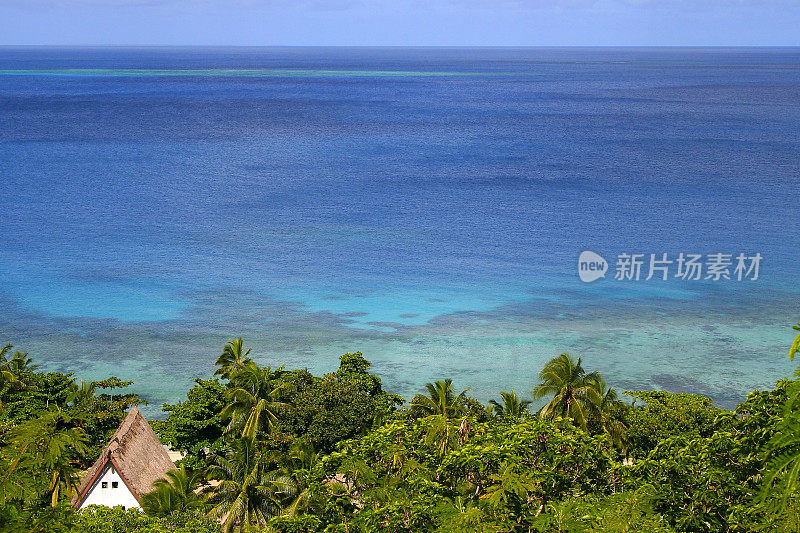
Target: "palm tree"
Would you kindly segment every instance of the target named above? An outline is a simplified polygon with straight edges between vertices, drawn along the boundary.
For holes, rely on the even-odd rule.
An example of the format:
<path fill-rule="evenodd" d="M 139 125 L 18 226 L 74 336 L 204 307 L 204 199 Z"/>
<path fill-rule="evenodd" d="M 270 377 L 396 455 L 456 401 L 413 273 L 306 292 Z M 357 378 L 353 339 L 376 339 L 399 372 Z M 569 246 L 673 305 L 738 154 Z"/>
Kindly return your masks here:
<path fill-rule="evenodd" d="M 0 348 L 0 391 L 4 391 L 8 388 L 13 389 L 18 389 L 23 388 L 22 382 L 18 379 L 18 375 L 13 370 L 10 363 L 7 359 L 6 355 L 12 348 L 12 344 L 8 344 Z M 19 353 L 19 352 L 15 353 L 15 358 Z"/>
<path fill-rule="evenodd" d="M 302 470 L 310 471 L 319 461 L 321 457 L 320 453 L 316 452 L 312 443 L 299 440 L 295 440 L 291 445 L 289 449 L 288 461 L 287 463 L 293 471 Z"/>
<path fill-rule="evenodd" d="M 576 361 L 566 352 L 548 362 L 539 374 L 540 384 L 533 389 L 532 396 L 537 399 L 552 395 L 552 399 L 539 411 L 540 417 L 546 419 L 562 417 L 571 419 L 574 424 L 586 430 L 589 418 L 602 402 L 602 398 L 596 387 L 595 381 L 600 376 L 595 372 L 587 374 L 583 369 L 580 358 Z"/>
<path fill-rule="evenodd" d="M 800 333 L 798 333 L 795 338 L 790 348 L 789 355 L 790 360 L 793 360 L 795 355 L 800 352 Z M 800 322 L 796 326 L 792 326 L 794 330 L 800 332 Z"/>
<path fill-rule="evenodd" d="M 251 350 L 249 349 L 243 353 L 243 340 L 241 337 L 229 340 L 225 345 L 222 353 L 216 360 L 215 365 L 219 367 L 213 375 L 218 375 L 224 379 L 230 379 L 232 375 L 243 368 L 247 363 L 253 361 L 248 356 Z"/>
<path fill-rule="evenodd" d="M 527 408 L 533 402 L 529 400 L 521 400 L 512 389 L 510 392 L 500 392 L 502 400 L 502 404 L 493 399 L 488 402 L 492 407 L 495 414 L 500 418 L 504 418 L 523 419 L 528 413 Z"/>
<path fill-rule="evenodd" d="M 196 492 L 203 480 L 203 473 L 199 471 L 193 471 L 181 465 L 181 468 L 167 472 L 164 478 L 157 480 L 154 484 L 154 490 L 142 497 L 142 506 L 148 514 L 159 516 L 166 516 L 177 511 L 201 508 L 204 504 L 205 498 Z"/>
<path fill-rule="evenodd" d="M 229 402 L 220 414 L 223 419 L 231 419 L 225 432 L 230 434 L 239 430 L 242 438 L 255 438 L 259 430 L 263 429 L 270 431 L 278 419 L 278 414 L 290 408 L 289 404 L 280 401 L 280 396 L 283 390 L 287 388 L 289 384 L 278 379 L 282 373 L 282 369 L 273 372 L 269 367 L 262 368 L 250 360 L 245 365 L 231 376 L 233 387 L 224 393 Z"/>
<path fill-rule="evenodd" d="M 81 380 L 80 386 L 75 385 L 75 387 L 70 396 L 68 401 L 76 408 L 89 406 L 95 397 L 97 386 L 96 382 L 88 382 Z"/>
<path fill-rule="evenodd" d="M 308 488 L 311 478 L 311 471 L 320 460 L 320 454 L 314 450 L 313 444 L 295 440 L 290 447 L 284 466 L 287 474 L 295 483 L 285 486 L 286 503 L 283 514 L 291 516 L 297 515 L 308 511 L 317 503 L 310 493 Z"/>
<path fill-rule="evenodd" d="M 33 360 L 28 356 L 27 352 L 21 352 L 17 351 L 13 354 L 12 358 L 5 362 L 5 358 L 3 356 L 4 365 L 9 370 L 18 376 L 24 373 L 28 373 L 35 372 L 40 366 L 33 364 Z M 6 346 L 10 349 L 11 345 Z"/>
<path fill-rule="evenodd" d="M 293 480 L 277 469 L 267 470 L 266 455 L 257 451 L 254 439 L 245 438 L 234 440 L 224 456 L 214 456 L 208 473 L 210 479 L 218 480 L 220 484 L 212 489 L 209 501 L 211 516 L 222 519 L 223 533 L 229 533 L 235 530 L 245 531 L 252 525 L 264 525 L 271 518 L 282 512 L 282 504 L 294 485 Z"/>
<path fill-rule="evenodd" d="M 762 503 L 777 496 L 776 510 L 785 511 L 800 489 L 800 381 L 794 380 L 787 388 L 788 397 L 782 407 L 782 417 L 766 447 L 767 463 L 759 499 Z M 792 361 L 800 351 L 800 334 L 798 332 L 790 348 L 789 357 Z M 800 322 L 792 328 L 800 333 Z M 800 366 L 795 372 L 795 377 L 800 378 Z"/>
<path fill-rule="evenodd" d="M 6 478 L 0 478 L 0 485 L 9 490 L 27 477 L 32 476 L 46 481 L 47 485 L 46 491 L 52 507 L 58 507 L 62 494 L 71 489 L 77 489 L 80 470 L 77 465 L 80 458 L 86 451 L 86 436 L 82 428 L 74 427 L 72 417 L 58 409 L 53 409 L 45 412 L 35 419 L 24 422 L 12 430 L 9 441 L 12 443 L 8 451 L 9 463 L 4 472 Z"/>
<path fill-rule="evenodd" d="M 615 445 L 624 447 L 627 428 L 624 422 L 624 413 L 628 409 L 628 405 L 619 399 L 616 390 L 608 386 L 603 379 L 598 375 L 593 379 L 589 380 L 590 385 L 594 388 L 601 399 L 600 403 L 593 406 L 593 410 L 590 416 L 590 426 L 594 426 L 593 429 L 601 431 L 607 434 Z"/>
<path fill-rule="evenodd" d="M 452 386 L 452 379 L 448 379 L 425 384 L 429 395 L 418 394 L 411 400 L 412 408 L 426 416 L 436 415 L 440 415 L 448 419 L 456 418 L 464 412 L 464 398 L 469 388 L 456 395 Z"/>
<path fill-rule="evenodd" d="M 456 423 L 447 418 L 443 415 L 431 415 L 422 421 L 425 428 L 425 444 L 430 447 L 434 448 L 439 455 L 443 456 L 449 451 L 453 449 L 459 441 L 459 428 Z M 461 421 L 466 423 L 466 417 Z"/>

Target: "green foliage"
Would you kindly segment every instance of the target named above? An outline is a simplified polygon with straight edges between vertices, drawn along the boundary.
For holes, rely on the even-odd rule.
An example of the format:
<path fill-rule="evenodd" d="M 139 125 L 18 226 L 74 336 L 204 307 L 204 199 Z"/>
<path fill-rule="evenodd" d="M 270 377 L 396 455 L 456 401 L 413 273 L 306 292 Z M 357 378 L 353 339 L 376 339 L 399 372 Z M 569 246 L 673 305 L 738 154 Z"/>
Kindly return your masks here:
<path fill-rule="evenodd" d="M 283 368 L 273 371 L 268 367 L 260 367 L 251 361 L 249 361 L 231 375 L 230 387 L 225 391 L 225 399 L 229 402 L 220 414 L 221 419 L 230 420 L 225 430 L 225 434 L 238 434 L 243 438 L 254 439 L 262 431 L 268 432 L 274 428 L 280 414 L 289 410 L 290 405 L 280 400 L 289 384 L 280 379 L 284 373 Z"/>
<path fill-rule="evenodd" d="M 336 379 L 354 384 L 359 389 L 371 397 L 375 403 L 375 411 L 370 421 L 375 425 L 379 425 L 386 421 L 399 405 L 403 404 L 404 400 L 401 396 L 385 392 L 382 387 L 381 379 L 376 375 L 368 373 L 371 363 L 363 357 L 362 352 L 353 352 L 340 356 L 340 365 L 335 375 Z"/>
<path fill-rule="evenodd" d="M 748 504 L 759 489 L 754 477 L 760 465 L 752 459 L 742 463 L 743 454 L 742 443 L 732 432 L 718 431 L 710 437 L 671 436 L 659 443 L 646 459 L 635 464 L 630 471 L 630 479 L 633 486 L 649 482 L 653 487 L 654 509 L 665 516 L 678 531 L 729 531 L 731 525 L 730 516 L 734 506 Z"/>
<path fill-rule="evenodd" d="M 405 493 L 403 497 L 388 502 L 380 506 L 369 507 L 360 514 L 356 523 L 364 531 L 384 531 L 390 533 L 412 533 L 424 531 L 432 531 L 436 529 L 436 517 L 435 508 L 431 506 L 431 499 L 428 495 Z"/>
<path fill-rule="evenodd" d="M 775 426 L 775 431 L 766 446 L 767 450 L 765 454 L 768 461 L 760 501 L 767 502 L 773 491 L 778 491 L 781 496 L 772 507 L 779 512 L 786 512 L 789 508 L 790 499 L 796 498 L 800 491 L 800 381 L 793 381 L 786 386 L 786 399 L 782 405 L 781 418 Z M 793 343 L 789 356 L 793 358 L 798 349 L 800 341 L 800 334 Z M 800 367 L 795 373 L 795 377 L 800 377 Z M 793 329 L 800 331 L 800 324 Z"/>
<path fill-rule="evenodd" d="M 633 487 L 646 482 L 653 486 L 653 506 L 679 531 L 755 531 L 772 523 L 776 531 L 786 530 L 776 526 L 791 519 L 791 513 L 784 513 L 784 517 L 770 516 L 765 506 L 756 504 L 755 498 L 761 484 L 765 465 L 764 454 L 767 444 L 779 430 L 782 419 L 782 410 L 791 382 L 781 380 L 773 391 L 755 391 L 732 413 L 715 409 L 707 398 L 690 395 L 671 395 L 661 392 L 636 394 L 663 400 L 649 403 L 658 407 L 652 415 L 663 419 L 656 427 L 666 435 L 654 448 L 645 460 L 637 462 L 631 470 L 629 482 Z M 686 420 L 687 412 L 678 406 L 698 408 L 697 417 Z"/>
<path fill-rule="evenodd" d="M 0 531 L 7 533 L 73 533 L 79 531 L 76 527 L 77 515 L 69 505 L 62 503 L 56 507 L 48 506 L 40 506 L 25 508 L 13 505 L 0 506 Z"/>
<path fill-rule="evenodd" d="M 800 384 L 795 383 L 790 389 L 791 398 L 786 402 L 783 418 L 779 424 L 775 435 L 768 444 L 768 456 L 769 460 L 763 486 L 764 498 L 772 491 L 779 491 L 782 495 L 778 506 L 779 510 L 785 510 L 788 506 L 790 498 L 795 498 L 800 491 L 800 403 L 797 398 L 800 393 Z"/>
<path fill-rule="evenodd" d="M 15 375 L 20 386 L 7 388 L 3 391 L 2 400 L 4 407 L 2 416 L 10 420 L 14 425 L 37 417 L 39 413 L 51 407 L 65 407 L 76 387 L 72 373 L 65 374 L 58 372 L 39 373 L 23 371 Z"/>
<path fill-rule="evenodd" d="M 630 455 L 635 458 L 643 458 L 663 440 L 671 436 L 678 435 L 686 437 L 709 437 L 716 430 L 715 419 L 724 411 L 713 406 L 712 401 L 706 396 L 682 393 L 676 394 L 661 391 L 626 391 L 625 394 L 635 398 L 634 405 L 625 415 L 625 421 L 628 428 L 627 437 Z M 636 406 L 636 399 L 644 402 L 645 406 Z"/>
<path fill-rule="evenodd" d="M 234 440 L 224 455 L 216 455 L 212 457 L 212 464 L 209 470 L 209 477 L 220 482 L 211 492 L 209 503 L 211 516 L 222 520 L 222 529 L 226 533 L 254 525 L 262 526 L 275 516 L 279 515 L 289 499 L 296 495 L 296 485 L 291 477 L 285 474 L 275 463 L 274 457 L 260 453 L 255 439 L 244 438 Z"/>
<path fill-rule="evenodd" d="M 528 415 L 528 406 L 533 402 L 529 400 L 521 400 L 512 389 L 510 392 L 500 392 L 501 402 L 494 400 L 490 400 L 489 404 L 492 406 L 493 414 L 499 418 L 508 419 L 522 419 Z"/>
<path fill-rule="evenodd" d="M 216 360 L 215 364 L 218 368 L 213 375 L 218 375 L 223 379 L 229 379 L 246 365 L 253 361 L 248 356 L 252 349 L 243 350 L 243 340 L 240 336 L 239 338 L 229 340 L 224 347 L 222 353 Z"/>
<path fill-rule="evenodd" d="M 539 375 L 540 382 L 532 392 L 533 397 L 538 399 L 552 395 L 552 399 L 538 412 L 539 418 L 551 420 L 558 417 L 570 419 L 577 426 L 593 434 L 606 434 L 619 449 L 624 449 L 627 442 L 627 426 L 624 418 L 629 406 L 618 399 L 616 390 L 608 386 L 598 372 L 587 373 L 583 368 L 581 358 L 576 361 L 568 354 L 564 353 L 546 363 Z"/>
<path fill-rule="evenodd" d="M 123 381 L 115 376 L 112 377 L 96 382 L 97 387 L 105 389 L 109 389 L 111 395 L 113 400 L 113 390 L 117 388 L 124 388 L 130 386 L 134 381 Z"/>
<path fill-rule="evenodd" d="M 267 527 L 263 531 L 266 533 L 313 533 L 319 531 L 323 522 L 317 517 L 309 515 L 293 515 L 291 516 L 281 515 L 270 520 Z"/>
<path fill-rule="evenodd" d="M 441 415 L 448 419 L 455 418 L 461 416 L 465 413 L 466 409 L 465 405 L 466 393 L 468 389 L 456 394 L 452 386 L 452 379 L 446 379 L 432 383 L 426 383 L 427 394 L 418 394 L 412 399 L 411 406 L 412 415 L 421 417 L 433 415 Z"/>
<path fill-rule="evenodd" d="M 280 426 L 312 443 L 314 447 L 325 452 L 332 452 L 338 442 L 359 436 L 371 427 L 377 409 L 375 400 L 359 384 L 344 380 L 328 378 L 321 380 L 316 380 L 289 397 L 294 406 L 293 410 L 283 416 Z"/>
<path fill-rule="evenodd" d="M 800 334 L 798 333 L 793 342 L 790 348 L 789 355 L 789 359 L 793 360 L 795 355 L 800 351 Z M 800 333 L 800 323 L 795 326 L 792 328 Z"/>
<path fill-rule="evenodd" d="M 124 510 L 118 507 L 111 509 L 99 506 L 92 506 L 78 513 L 73 533 L 219 533 L 221 529 L 219 523 L 195 511 L 174 513 L 164 517 L 149 516 L 135 509 Z"/>
<path fill-rule="evenodd" d="M 371 363 L 363 357 L 361 352 L 347 353 L 339 357 L 340 365 L 336 373 L 336 378 L 348 381 L 355 385 L 366 394 L 373 397 L 382 392 L 382 387 L 381 380 L 378 376 L 368 373 Z"/>
<path fill-rule="evenodd" d="M 158 516 L 168 516 L 178 512 L 203 508 L 205 498 L 196 492 L 204 480 L 202 472 L 190 470 L 183 466 L 181 468 L 167 472 L 165 477 L 155 482 L 153 491 L 143 496 L 141 501 L 142 507 L 147 514 Z"/>
<path fill-rule="evenodd" d="M 119 388 L 129 385 L 133 382 L 123 382 L 116 378 L 90 383 L 82 381 L 80 385 L 76 383 L 73 373 L 49 372 L 39 372 L 27 354 L 16 352 L 12 358 L 1 366 L 14 374 L 15 384 L 0 387 L 0 401 L 3 406 L 0 416 L 0 423 L 5 422 L 11 427 L 36 418 L 49 409 L 59 409 L 71 418 L 73 426 L 82 428 L 87 438 L 85 453 L 79 458 L 81 466 L 88 467 L 97 457 L 113 431 L 118 427 L 130 406 L 146 402 L 135 394 L 129 393 L 113 396 L 109 394 L 97 394 L 97 389 L 102 386 Z M 10 348 L 9 344 L 3 349 L 7 353 Z M 6 360 L 3 353 L 0 361 Z"/>
<path fill-rule="evenodd" d="M 130 407 L 146 402 L 134 393 L 119 394 L 113 397 L 107 394 L 96 394 L 97 386 L 95 382 L 87 383 L 82 381 L 80 386 L 73 383 L 67 405 L 64 410 L 77 420 L 87 437 L 87 451 L 81 459 L 81 465 L 85 468 L 92 464 L 97 458 L 108 440 L 121 423 Z"/>
<path fill-rule="evenodd" d="M 204 533 L 224 531 L 305 533 L 438 532 L 713 532 L 800 531 L 800 382 L 782 380 L 770 391 L 754 391 L 733 413 L 716 408 L 706 396 L 633 391 L 634 407 L 622 403 L 597 373 L 588 373 L 566 353 L 547 363 L 533 394 L 552 397 L 537 417 L 526 415 L 529 402 L 504 391 L 488 408 L 464 392 L 456 394 L 449 379 L 426 384 L 426 393 L 415 396 L 408 409 L 394 413 L 402 398 L 387 393 L 361 352 L 343 354 L 337 371 L 319 378 L 306 371 L 263 368 L 250 359 L 241 339 L 230 340 L 217 361 L 220 379 L 197 380 L 183 403 L 163 406 L 168 419 L 152 423 L 162 439 L 189 453 L 180 470 L 170 471 L 142 501 L 147 514 L 133 510 L 94 508 L 76 514 L 66 503 L 77 482 L 77 472 L 91 462 L 137 396 L 114 391 L 130 384 L 114 377 L 102 382 L 77 384 L 72 374 L 39 372 L 25 353 L 8 358 L 10 346 L 0 351 L 0 471 L 0 527 L 1 531 Z M 624 463 L 617 449 L 630 449 Z"/>
<path fill-rule="evenodd" d="M 38 418 L 27 421 L 14 428 L 7 436 L 7 442 L 0 452 L 0 505 L 7 503 L 18 503 L 25 507 L 40 504 L 45 501 L 52 507 L 57 507 L 62 496 L 71 489 L 76 489 L 78 482 L 78 464 L 81 454 L 85 452 L 86 437 L 82 428 L 74 427 L 72 417 L 55 408 L 44 412 Z"/>
<path fill-rule="evenodd" d="M 0 348 L 0 392 L 5 392 L 9 390 L 16 390 L 24 388 L 24 384 L 19 380 L 19 364 L 20 360 L 25 360 L 26 355 L 19 352 L 15 353 L 10 362 L 7 357 L 13 346 L 10 343 Z"/>
<path fill-rule="evenodd" d="M 647 484 L 636 490 L 617 493 L 598 499 L 593 497 L 566 500 L 548 504 L 545 512 L 534 520 L 534 530 L 543 532 L 598 533 L 635 533 L 639 532 L 658 533 L 670 533 L 674 531 L 663 517 L 654 511 L 652 503 L 653 497 Z"/>
<path fill-rule="evenodd" d="M 596 533 L 633 533 L 637 532 L 660 533 L 669 533 L 674 531 L 663 517 L 653 510 L 653 496 L 646 491 L 650 487 L 644 486 L 644 490 L 640 489 L 635 491 L 613 494 L 602 500 L 585 511 L 584 520 L 588 523 L 587 532 Z"/>
<path fill-rule="evenodd" d="M 560 417 L 571 419 L 577 426 L 586 429 L 593 411 L 602 403 L 602 397 L 595 384 L 598 374 L 585 372 L 580 357 L 576 362 L 568 353 L 563 353 L 548 362 L 539 374 L 540 383 L 533 389 L 532 395 L 536 400 L 552 395 L 552 399 L 542 408 L 539 414 L 542 418 L 549 419 Z"/>
<path fill-rule="evenodd" d="M 603 436 L 592 437 L 563 420 L 555 423 L 534 420 L 505 426 L 477 426 L 475 437 L 471 437 L 465 445 L 448 454 L 437 471 L 453 487 L 460 486 L 487 504 L 487 509 L 499 519 L 510 520 L 514 523 L 530 523 L 539 510 L 551 500 L 559 500 L 570 495 L 605 494 L 615 489 L 618 465 L 614 459 L 610 442 Z"/>
<path fill-rule="evenodd" d="M 570 495 L 611 492 L 618 465 L 613 458 L 610 442 L 603 436 L 590 436 L 566 421 L 551 422 L 536 420 L 506 424 L 488 423 L 467 424 L 449 420 L 439 414 L 409 423 L 395 421 L 372 431 L 359 440 L 346 443 L 342 452 L 333 454 L 324 461 L 330 476 L 342 476 L 351 494 L 357 494 L 361 510 L 355 512 L 354 523 L 363 524 L 367 531 L 377 523 L 394 531 L 428 531 L 444 526 L 443 517 L 464 519 L 479 514 L 490 524 L 507 526 L 530 524 L 546 503 Z M 441 447 L 441 439 L 448 440 L 449 446 Z"/>
<path fill-rule="evenodd" d="M 732 431 L 742 443 L 744 452 L 749 456 L 763 460 L 764 452 L 772 438 L 779 433 L 779 426 L 783 420 L 783 411 L 785 404 L 789 397 L 789 392 L 794 382 L 787 380 L 781 380 L 776 383 L 775 389 L 768 391 L 756 391 L 749 393 L 746 401 L 741 404 L 732 413 L 722 412 L 715 420 L 715 428 Z"/>
<path fill-rule="evenodd" d="M 591 406 L 587 428 L 591 434 L 603 433 L 609 436 L 613 443 L 620 449 L 626 449 L 628 440 L 628 427 L 625 420 L 629 407 L 626 403 L 618 399 L 617 391 L 607 385 L 598 373 L 595 378 L 590 380 L 590 384 L 597 392 L 600 398 L 600 402 Z"/>
<path fill-rule="evenodd" d="M 175 405 L 164 404 L 163 409 L 168 415 L 165 421 L 153 421 L 153 427 L 162 442 L 170 443 L 174 449 L 183 451 L 188 455 L 182 462 L 188 466 L 202 469 L 205 465 L 206 450 L 212 452 L 224 449 L 223 432 L 227 424 L 220 415 L 226 404 L 224 393 L 226 389 L 217 379 L 204 380 L 197 378 L 192 388 L 188 391 L 186 400 Z"/>
<path fill-rule="evenodd" d="M 367 373 L 370 365 L 360 352 L 343 354 L 340 358 L 340 367 L 336 372 L 318 378 L 303 370 L 283 372 L 279 378 L 282 383 L 281 400 L 292 407 L 283 410 L 272 431 L 293 435 L 313 444 L 316 449 L 325 452 L 333 451 L 338 442 L 362 435 L 373 426 L 386 420 L 403 401 L 401 397 L 387 393 L 382 390 L 380 377 Z"/>

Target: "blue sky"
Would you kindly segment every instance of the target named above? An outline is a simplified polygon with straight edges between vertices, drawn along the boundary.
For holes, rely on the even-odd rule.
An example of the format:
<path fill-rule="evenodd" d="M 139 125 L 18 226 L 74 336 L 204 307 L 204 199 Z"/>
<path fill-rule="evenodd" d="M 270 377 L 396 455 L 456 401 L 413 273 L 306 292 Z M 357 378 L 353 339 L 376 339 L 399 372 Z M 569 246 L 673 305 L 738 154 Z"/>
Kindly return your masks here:
<path fill-rule="evenodd" d="M 800 0 L 0 0 L 0 44 L 189 45 L 317 45 L 560 46 L 640 46 L 659 45 L 698 46 L 800 46 Z"/>

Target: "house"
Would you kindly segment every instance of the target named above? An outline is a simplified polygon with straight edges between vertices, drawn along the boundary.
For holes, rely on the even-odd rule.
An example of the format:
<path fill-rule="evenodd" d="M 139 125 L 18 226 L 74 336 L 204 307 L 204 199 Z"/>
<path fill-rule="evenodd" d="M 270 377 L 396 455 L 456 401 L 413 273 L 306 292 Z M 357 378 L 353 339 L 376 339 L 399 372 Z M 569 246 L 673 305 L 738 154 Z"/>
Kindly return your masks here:
<path fill-rule="evenodd" d="M 100 505 L 109 507 L 120 506 L 124 508 L 139 508 L 142 496 L 152 491 L 154 482 L 176 467 L 149 424 L 134 405 L 106 446 L 97 460 L 85 475 L 76 495 L 71 502 L 74 508 L 81 509 L 90 505 Z"/>

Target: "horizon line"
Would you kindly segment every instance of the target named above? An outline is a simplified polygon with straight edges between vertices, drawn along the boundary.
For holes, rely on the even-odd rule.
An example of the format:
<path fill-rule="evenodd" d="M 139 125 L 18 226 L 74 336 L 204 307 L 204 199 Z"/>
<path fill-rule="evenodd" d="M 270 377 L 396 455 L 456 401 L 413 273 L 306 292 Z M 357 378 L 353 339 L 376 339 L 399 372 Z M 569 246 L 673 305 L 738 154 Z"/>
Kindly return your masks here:
<path fill-rule="evenodd" d="M 261 45 L 231 44 L 84 44 L 51 43 L 25 44 L 6 44 L 0 43 L 0 48 L 240 48 L 244 49 L 263 48 L 329 48 L 350 49 L 354 48 L 367 49 L 800 49 L 800 44 L 784 45 L 644 45 L 493 45 L 322 45 L 265 44 Z"/>

